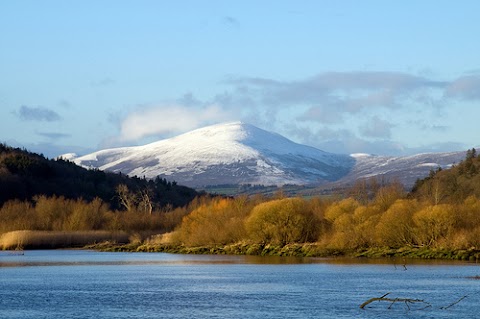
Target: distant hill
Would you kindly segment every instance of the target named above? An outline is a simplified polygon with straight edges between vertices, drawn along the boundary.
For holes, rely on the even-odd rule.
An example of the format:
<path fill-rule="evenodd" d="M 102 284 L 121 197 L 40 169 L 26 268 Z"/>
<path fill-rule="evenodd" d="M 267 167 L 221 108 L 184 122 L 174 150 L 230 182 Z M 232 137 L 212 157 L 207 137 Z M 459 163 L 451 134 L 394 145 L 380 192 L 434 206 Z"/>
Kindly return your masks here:
<path fill-rule="evenodd" d="M 61 159 L 54 160 L 25 150 L 10 147 L 4 144 L 0 144 L 0 206 L 5 202 L 12 199 L 29 200 L 38 195 L 54 196 L 61 196 L 72 199 L 82 198 L 89 201 L 97 197 L 110 204 L 112 208 L 120 208 L 116 190 L 119 185 L 125 185 L 133 193 L 137 192 L 148 191 L 152 203 L 158 208 L 169 206 L 176 207 L 183 206 L 190 202 L 199 193 L 192 189 L 161 178 L 150 180 L 127 176 L 120 173 L 104 172 L 97 169 L 88 170 L 69 161 Z"/>
<path fill-rule="evenodd" d="M 335 185 L 352 185 L 358 180 L 374 177 L 380 180 L 391 181 L 397 181 L 404 185 L 406 189 L 411 189 L 416 180 L 428 176 L 431 170 L 435 170 L 439 168 L 444 169 L 450 168 L 464 159 L 466 151 L 458 151 L 460 152 L 436 153 L 427 153 L 408 156 L 381 156 L 365 154 L 352 154 L 356 161 L 354 166 L 348 175 L 337 181 Z"/>
<path fill-rule="evenodd" d="M 430 170 L 438 167 L 447 168 L 464 159 L 465 152 L 422 154 L 402 157 L 380 156 L 365 154 L 354 154 L 350 155 L 329 153 L 312 147 L 295 143 L 278 134 L 266 131 L 246 123 L 234 122 L 205 127 L 168 139 L 142 146 L 107 149 L 78 157 L 72 154 L 64 155 L 81 166 L 122 173 L 132 176 L 160 177 L 174 180 L 191 187 L 208 189 L 220 185 L 298 185 L 342 187 L 353 184 L 359 179 L 375 177 L 387 180 L 398 180 L 407 188 L 411 188 L 417 179 L 428 176 Z"/>
<path fill-rule="evenodd" d="M 434 204 L 438 204 L 448 202 L 461 202 L 472 195 L 480 198 L 480 158 L 477 154 L 477 152 L 474 148 L 467 151 L 464 159 L 449 169 L 441 169 L 431 170 L 429 175 L 425 178 L 417 180 L 412 191 L 412 195 L 422 198 L 431 200 Z"/>

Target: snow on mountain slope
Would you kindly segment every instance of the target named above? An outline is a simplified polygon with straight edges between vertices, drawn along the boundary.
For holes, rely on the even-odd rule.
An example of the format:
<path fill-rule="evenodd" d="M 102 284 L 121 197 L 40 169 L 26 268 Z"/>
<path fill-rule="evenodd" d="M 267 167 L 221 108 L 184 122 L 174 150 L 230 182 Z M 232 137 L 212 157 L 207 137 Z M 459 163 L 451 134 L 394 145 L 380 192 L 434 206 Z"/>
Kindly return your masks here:
<path fill-rule="evenodd" d="M 350 156 L 327 153 L 315 148 L 295 143 L 278 134 L 266 131 L 242 122 L 219 124 L 199 129 L 168 139 L 142 146 L 107 149 L 73 159 L 79 165 L 149 178 L 158 176 L 174 180 L 181 184 L 195 187 L 209 185 L 250 183 L 267 185 L 293 183 L 298 184 L 321 183 L 337 180 L 349 174 L 356 160 Z"/>
<path fill-rule="evenodd" d="M 427 153 L 401 157 L 379 156 L 364 154 L 351 154 L 356 160 L 355 165 L 349 174 L 340 179 L 337 183 L 344 184 L 351 184 L 360 179 L 373 177 L 382 178 L 388 181 L 396 180 L 402 183 L 407 189 L 411 188 L 417 179 L 426 177 L 431 169 L 436 170 L 439 166 L 443 169 L 451 167 L 453 164 L 458 163 L 464 159 L 466 152 L 461 152 L 439 153 Z"/>
<path fill-rule="evenodd" d="M 74 154 L 67 154 L 63 156 L 85 167 L 124 173 L 133 176 L 152 178 L 159 176 L 192 187 L 227 184 L 256 184 L 271 185 L 294 184 L 320 184 L 333 183 L 338 186 L 352 184 L 358 179 L 376 177 L 389 181 L 398 180 L 409 189 L 417 178 L 425 178 L 431 169 L 439 167 L 446 168 L 464 159 L 465 152 L 419 154 L 405 157 L 378 156 L 362 153 L 343 155 L 328 153 L 315 148 L 295 143 L 280 135 L 266 131 L 242 122 L 234 122 L 215 125 L 199 129 L 168 139 L 142 146 L 118 148 L 103 150 L 79 157 Z"/>

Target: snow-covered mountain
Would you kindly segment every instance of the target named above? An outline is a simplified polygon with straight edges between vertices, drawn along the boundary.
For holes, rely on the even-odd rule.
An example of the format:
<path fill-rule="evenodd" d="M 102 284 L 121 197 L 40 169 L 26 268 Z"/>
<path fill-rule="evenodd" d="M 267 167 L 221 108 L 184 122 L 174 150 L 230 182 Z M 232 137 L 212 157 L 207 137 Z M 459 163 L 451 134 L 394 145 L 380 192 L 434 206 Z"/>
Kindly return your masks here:
<path fill-rule="evenodd" d="M 315 148 L 295 143 L 280 135 L 260 129 L 252 125 L 240 122 L 215 125 L 199 129 L 168 139 L 142 146 L 117 148 L 103 150 L 79 157 L 74 154 L 65 154 L 63 157 L 85 167 L 124 173 L 133 176 L 152 178 L 159 176 L 192 187 L 227 184 L 260 184 L 267 185 L 298 184 L 323 184 L 331 182 L 338 184 L 350 184 L 360 178 L 379 176 L 388 180 L 397 179 L 407 187 L 411 187 L 416 179 L 426 177 L 430 170 L 439 167 L 445 168 L 462 160 L 466 152 L 421 154 L 407 157 L 391 157 L 362 154 L 343 155 L 328 153 Z"/>
<path fill-rule="evenodd" d="M 177 181 L 181 184 L 194 187 L 209 185 L 230 184 L 301 184 L 321 183 L 337 180 L 347 175 L 354 165 L 355 159 L 347 155 L 332 154 L 307 146 L 295 143 L 278 134 L 265 131 L 252 125 L 240 122 L 215 125 L 199 129 L 168 139 L 142 146 L 117 148 L 103 150 L 79 157 L 69 154 L 65 157 L 82 166 L 123 173 L 133 176 L 152 178 L 158 176 Z"/>
<path fill-rule="evenodd" d="M 387 181 L 399 181 L 407 188 L 411 188 L 417 179 L 427 177 L 431 169 L 435 170 L 439 167 L 443 169 L 448 168 L 464 159 L 467 152 L 463 151 L 461 152 L 437 153 L 427 153 L 408 156 L 397 157 L 387 156 L 378 156 L 366 154 L 352 154 L 356 161 L 352 170 L 345 176 L 338 181 L 339 184 L 353 184 L 356 180 L 374 177 L 381 178 Z"/>

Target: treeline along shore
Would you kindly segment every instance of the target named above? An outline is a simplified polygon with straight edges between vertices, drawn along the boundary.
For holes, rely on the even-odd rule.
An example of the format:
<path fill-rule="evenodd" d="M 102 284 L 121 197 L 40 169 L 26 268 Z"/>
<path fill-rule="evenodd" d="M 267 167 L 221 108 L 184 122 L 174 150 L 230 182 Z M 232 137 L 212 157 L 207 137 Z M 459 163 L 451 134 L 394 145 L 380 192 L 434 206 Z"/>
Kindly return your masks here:
<path fill-rule="evenodd" d="M 116 251 L 129 251 L 296 256 L 336 256 L 441 258 L 477 261 L 480 256 L 480 159 L 473 148 L 468 151 L 465 160 L 448 169 L 432 170 L 428 177 L 417 182 L 412 190 L 407 193 L 399 183 L 380 181 L 376 179 L 362 180 L 353 185 L 342 195 L 326 197 L 286 198 L 280 193 L 272 197 L 255 196 L 223 197 L 198 194 L 184 205 L 158 204 L 152 199 L 162 194 L 148 188 L 149 182 L 145 182 L 146 188 L 137 188 L 122 182 L 115 185 L 111 203 L 101 198 L 85 199 L 54 195 L 36 195 L 29 199 L 11 199 L 4 201 L 0 211 L 0 249 L 49 248 L 71 246 Z M 56 236 L 65 240 L 54 246 Z"/>

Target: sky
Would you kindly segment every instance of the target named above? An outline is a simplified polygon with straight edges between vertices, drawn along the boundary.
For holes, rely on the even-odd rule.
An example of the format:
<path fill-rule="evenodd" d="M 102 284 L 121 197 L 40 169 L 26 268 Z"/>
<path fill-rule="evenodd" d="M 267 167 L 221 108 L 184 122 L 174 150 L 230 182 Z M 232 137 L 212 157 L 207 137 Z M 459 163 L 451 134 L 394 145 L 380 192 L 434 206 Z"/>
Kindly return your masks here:
<path fill-rule="evenodd" d="M 461 151 L 480 145 L 480 44 L 478 40 L 480 1 L 406 0 L 402 1 L 334 0 L 196 1 L 47 0 L 0 1 L 0 142 L 34 151 L 49 157 L 71 152 L 81 155 L 100 149 L 146 144 L 212 124 L 241 121 L 281 134 L 294 141 L 336 153 L 366 153 L 397 156 L 428 152 Z"/>

